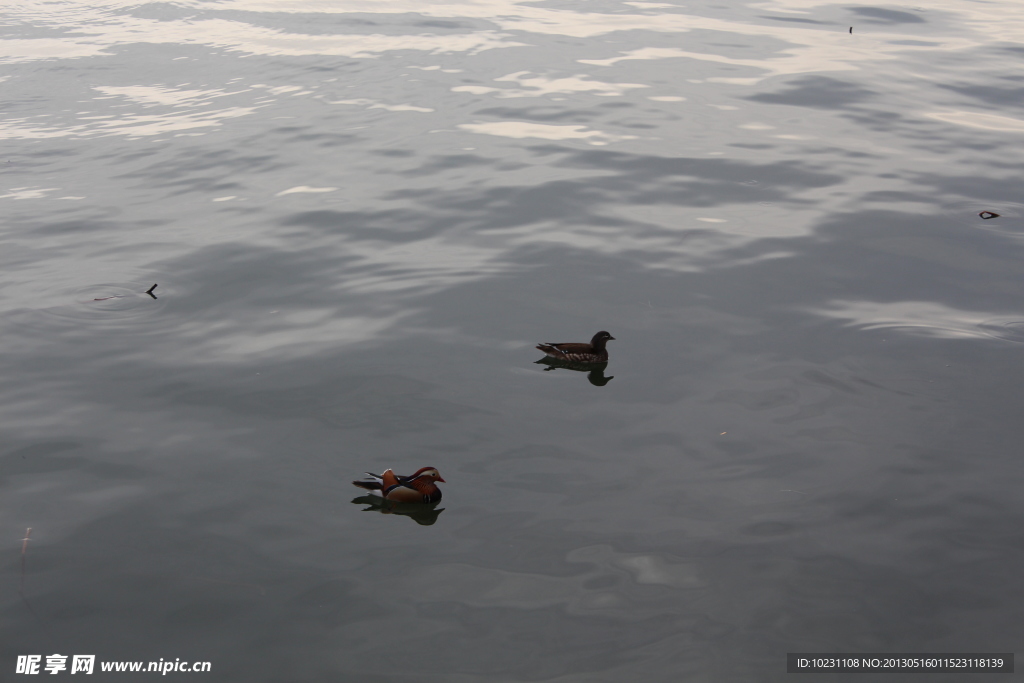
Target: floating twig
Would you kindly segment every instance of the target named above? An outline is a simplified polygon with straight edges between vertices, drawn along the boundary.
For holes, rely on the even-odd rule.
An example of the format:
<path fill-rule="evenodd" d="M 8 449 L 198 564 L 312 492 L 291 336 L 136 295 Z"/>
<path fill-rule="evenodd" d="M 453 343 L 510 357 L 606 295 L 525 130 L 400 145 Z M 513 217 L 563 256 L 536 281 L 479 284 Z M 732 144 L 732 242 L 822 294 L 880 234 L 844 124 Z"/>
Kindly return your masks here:
<path fill-rule="evenodd" d="M 39 623 L 39 626 L 51 642 L 57 642 L 47 623 L 39 614 L 28 599 L 25 593 L 25 567 L 27 551 L 27 545 L 30 539 L 32 528 L 28 527 L 25 536 L 22 540 L 21 563 L 21 582 L 19 590 L 19 595 L 22 601 L 28 610 Z"/>
<path fill-rule="evenodd" d="M 29 542 L 32 529 L 30 526 L 26 531 L 25 537 L 22 539 L 21 562 L 21 576 L 20 591 L 23 596 L 24 594 L 25 568 L 27 544 Z"/>
<path fill-rule="evenodd" d="M 154 299 L 158 299 L 157 298 L 153 292 L 158 285 L 154 284 L 150 289 L 145 292 Z"/>
<path fill-rule="evenodd" d="M 853 29 L 852 25 L 849 29 L 849 33 L 852 34 L 853 30 Z"/>

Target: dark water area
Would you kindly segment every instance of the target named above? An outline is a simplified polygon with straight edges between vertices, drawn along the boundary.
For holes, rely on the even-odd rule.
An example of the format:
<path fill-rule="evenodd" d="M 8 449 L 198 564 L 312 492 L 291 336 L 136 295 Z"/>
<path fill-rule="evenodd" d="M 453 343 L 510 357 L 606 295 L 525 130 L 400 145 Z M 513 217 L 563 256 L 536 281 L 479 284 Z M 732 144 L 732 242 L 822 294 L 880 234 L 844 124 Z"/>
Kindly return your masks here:
<path fill-rule="evenodd" d="M 90 3 L 24 2 L 3 10 L 0 221 L 0 680 L 33 680 L 15 669 L 24 655 L 96 655 L 96 680 L 145 681 L 158 673 L 100 672 L 102 661 L 210 661 L 210 672 L 169 672 L 169 681 L 718 681 L 845 680 L 842 674 L 786 674 L 786 652 L 1019 652 L 1024 630 L 1024 464 L 1021 460 L 1024 333 L 1024 214 L 1020 146 L 1024 128 L 1024 11 L 1014 2 L 857 6 L 794 0 L 737 5 L 646 2 L 484 2 L 442 5 L 270 0 Z M 435 507 L 381 505 L 350 484 L 366 471 L 409 474 L 426 465 L 440 470 L 444 499 Z M 537 342 L 585 342 L 600 329 L 614 335 L 606 368 L 538 364 Z M 870 680 L 1009 681 L 1012 674 L 876 674 Z"/>

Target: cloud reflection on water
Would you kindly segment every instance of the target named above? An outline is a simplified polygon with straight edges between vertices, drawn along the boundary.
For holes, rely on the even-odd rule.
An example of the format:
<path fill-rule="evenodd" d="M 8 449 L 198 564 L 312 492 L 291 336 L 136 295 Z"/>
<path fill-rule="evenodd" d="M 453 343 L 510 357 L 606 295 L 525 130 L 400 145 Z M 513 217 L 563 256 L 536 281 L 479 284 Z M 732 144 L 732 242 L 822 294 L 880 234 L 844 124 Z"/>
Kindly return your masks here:
<path fill-rule="evenodd" d="M 580 74 L 569 77 L 551 78 L 531 74 L 525 70 L 492 79 L 496 82 L 516 82 L 522 87 L 518 89 L 514 88 L 475 86 L 458 86 L 451 88 L 452 92 L 465 92 L 475 94 L 493 94 L 499 98 L 513 98 L 536 97 L 555 94 L 590 93 L 604 97 L 621 96 L 631 89 L 648 88 L 649 85 L 633 83 L 609 83 L 591 80 L 586 75 Z"/>
<path fill-rule="evenodd" d="M 926 116 L 950 123 L 989 130 L 1019 132 L 1024 132 L 1024 120 L 1016 118 L 978 112 L 954 111 L 952 112 L 941 112 L 925 114 Z"/>
<path fill-rule="evenodd" d="M 564 140 L 575 139 L 586 140 L 590 145 L 602 146 L 612 142 L 633 139 L 637 136 L 608 134 L 598 130 L 587 130 L 581 125 L 553 125 L 514 121 L 499 121 L 501 122 L 459 124 L 459 128 L 471 132 L 518 139 L 529 138 L 535 138 L 553 140 Z"/>
<path fill-rule="evenodd" d="M 488 30 L 440 35 L 433 33 L 405 33 L 401 35 L 369 34 L 298 34 L 264 27 L 238 20 L 213 19 L 153 20 L 122 14 L 114 21 L 109 20 L 109 8 L 102 8 L 83 3 L 66 3 L 55 13 L 51 2 L 20 3 L 18 13 L 27 23 L 58 28 L 66 32 L 62 38 L 18 39 L 0 39 L 0 62 L 18 62 L 45 59 L 80 58 L 113 54 L 117 46 L 140 43 L 185 45 L 198 45 L 256 55 L 273 56 L 329 55 L 356 58 L 370 58 L 385 52 L 400 50 L 412 50 L 437 54 L 460 52 L 475 54 L 485 50 L 522 46 L 519 42 L 507 40 L 504 35 Z"/>
<path fill-rule="evenodd" d="M 222 126 L 227 120 L 251 115 L 263 105 L 201 109 L 217 98 L 241 95 L 250 90 L 234 91 L 211 89 L 198 90 L 152 85 L 148 86 L 92 86 L 102 96 L 92 98 L 100 112 L 109 112 L 110 103 L 97 104 L 102 101 L 112 99 L 146 110 L 157 106 L 171 110 L 160 113 L 100 113 L 96 111 L 78 111 L 69 122 L 59 123 L 60 115 L 53 113 L 30 117 L 8 119 L 0 122 L 0 139 L 38 139 L 64 137 L 99 137 L 113 135 L 121 135 L 131 138 L 170 134 Z"/>
<path fill-rule="evenodd" d="M 1007 339 L 1010 334 L 1020 337 L 1019 329 L 1024 323 L 1024 312 L 1015 318 L 1004 314 L 974 310 L 961 310 L 938 302 L 926 301 L 897 301 L 893 302 L 847 301 L 836 300 L 812 311 L 817 315 L 845 321 L 847 325 L 864 330 L 889 330 L 938 338 L 957 339 L 1000 338 Z M 1000 320 L 1004 322 L 996 324 Z"/>

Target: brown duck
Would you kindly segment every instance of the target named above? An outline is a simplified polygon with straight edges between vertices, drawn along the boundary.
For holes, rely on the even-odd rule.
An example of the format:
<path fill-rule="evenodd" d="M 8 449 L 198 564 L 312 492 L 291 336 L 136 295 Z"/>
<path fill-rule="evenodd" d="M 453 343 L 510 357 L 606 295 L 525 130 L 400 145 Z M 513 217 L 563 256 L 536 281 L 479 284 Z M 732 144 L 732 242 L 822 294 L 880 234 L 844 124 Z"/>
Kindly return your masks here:
<path fill-rule="evenodd" d="M 605 346 L 608 341 L 616 339 L 606 331 L 600 331 L 594 335 L 590 343 L 541 343 L 536 348 L 552 358 L 575 363 L 603 363 L 608 361 L 608 353 Z"/>
<path fill-rule="evenodd" d="M 388 500 L 405 503 L 438 503 L 441 499 L 442 493 L 435 482 L 445 482 L 435 467 L 423 467 L 411 476 L 395 475 L 391 469 L 385 470 L 383 474 L 366 473 L 372 479 L 366 480 L 352 481 L 354 485 L 379 495 Z"/>

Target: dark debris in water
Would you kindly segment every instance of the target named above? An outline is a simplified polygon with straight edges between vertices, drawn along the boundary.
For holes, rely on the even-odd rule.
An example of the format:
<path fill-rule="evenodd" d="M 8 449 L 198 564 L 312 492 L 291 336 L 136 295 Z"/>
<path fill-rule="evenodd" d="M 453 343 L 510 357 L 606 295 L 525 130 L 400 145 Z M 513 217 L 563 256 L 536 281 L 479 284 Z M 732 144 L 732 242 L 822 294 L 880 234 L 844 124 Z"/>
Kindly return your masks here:
<path fill-rule="evenodd" d="M 1000 217 L 1000 214 L 985 210 L 987 211 L 980 211 L 979 216 L 984 220 L 988 220 L 994 218 Z"/>

